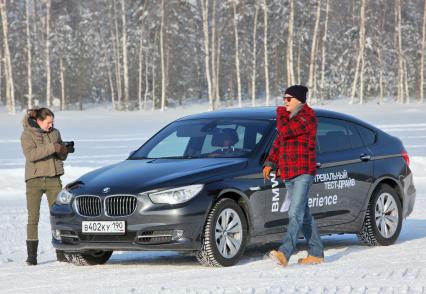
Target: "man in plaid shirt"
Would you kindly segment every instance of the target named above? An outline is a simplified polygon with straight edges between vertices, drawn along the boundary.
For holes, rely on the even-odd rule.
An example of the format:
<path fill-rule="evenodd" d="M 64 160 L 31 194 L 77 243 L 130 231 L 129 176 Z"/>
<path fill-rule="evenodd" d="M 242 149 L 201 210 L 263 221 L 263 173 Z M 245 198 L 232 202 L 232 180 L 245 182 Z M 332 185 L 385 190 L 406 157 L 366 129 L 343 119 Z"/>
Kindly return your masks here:
<path fill-rule="evenodd" d="M 302 231 L 309 245 L 308 256 L 298 260 L 299 264 L 318 264 L 324 261 L 323 245 L 315 221 L 310 212 L 308 204 L 308 196 L 316 169 L 316 157 L 315 150 L 316 142 L 317 120 L 315 113 L 306 103 L 307 87 L 300 85 L 294 85 L 286 89 L 284 99 L 284 106 L 278 107 L 276 120 L 278 133 L 263 168 L 263 177 L 269 181 L 269 174 L 274 168 L 285 183 L 287 194 L 291 201 L 288 213 L 289 225 L 282 244 L 278 250 L 272 250 L 268 256 L 282 266 L 286 266 L 291 256 L 295 250 L 299 232 Z"/>

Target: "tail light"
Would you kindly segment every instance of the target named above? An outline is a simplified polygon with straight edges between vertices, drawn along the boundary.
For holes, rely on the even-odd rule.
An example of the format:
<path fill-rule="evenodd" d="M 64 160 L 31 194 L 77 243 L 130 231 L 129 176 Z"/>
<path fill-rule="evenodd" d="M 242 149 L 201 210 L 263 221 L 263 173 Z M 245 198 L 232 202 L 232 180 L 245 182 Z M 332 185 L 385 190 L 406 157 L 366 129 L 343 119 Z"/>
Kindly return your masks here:
<path fill-rule="evenodd" d="M 401 153 L 401 155 L 406 163 L 408 167 L 410 164 L 410 159 L 408 154 L 406 150 L 404 148 Z"/>

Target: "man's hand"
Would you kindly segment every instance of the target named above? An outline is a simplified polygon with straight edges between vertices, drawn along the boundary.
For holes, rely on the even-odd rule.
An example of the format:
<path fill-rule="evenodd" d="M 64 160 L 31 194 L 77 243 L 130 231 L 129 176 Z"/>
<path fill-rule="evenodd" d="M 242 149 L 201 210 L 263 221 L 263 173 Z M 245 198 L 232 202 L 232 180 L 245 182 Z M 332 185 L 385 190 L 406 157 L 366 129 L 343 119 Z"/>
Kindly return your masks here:
<path fill-rule="evenodd" d="M 272 170 L 272 167 L 269 166 L 265 166 L 263 169 L 263 174 L 264 180 L 269 180 L 269 178 L 270 180 L 269 175 Z"/>
<path fill-rule="evenodd" d="M 60 155 L 66 155 L 67 153 L 67 149 L 65 145 L 58 143 L 54 143 L 55 153 L 59 154 Z"/>
<path fill-rule="evenodd" d="M 284 126 L 288 124 L 289 118 L 290 113 L 285 109 L 287 108 L 283 106 L 279 106 L 276 110 L 276 116 L 277 128 L 283 127 Z"/>

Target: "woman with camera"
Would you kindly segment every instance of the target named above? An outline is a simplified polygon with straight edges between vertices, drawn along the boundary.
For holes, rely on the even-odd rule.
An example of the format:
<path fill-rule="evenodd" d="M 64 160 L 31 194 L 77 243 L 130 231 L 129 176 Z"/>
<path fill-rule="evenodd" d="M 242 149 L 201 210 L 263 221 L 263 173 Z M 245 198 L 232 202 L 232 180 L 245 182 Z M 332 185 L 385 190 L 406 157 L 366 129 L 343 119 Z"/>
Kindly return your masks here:
<path fill-rule="evenodd" d="M 60 132 L 53 127 L 54 119 L 54 115 L 52 111 L 47 108 L 29 109 L 23 120 L 23 131 L 21 137 L 21 144 L 26 160 L 25 169 L 26 195 L 28 216 L 27 231 L 27 249 L 28 257 L 26 261 L 28 265 L 37 265 L 38 227 L 40 209 L 40 205 L 43 194 L 46 194 L 49 206 L 53 205 L 56 199 L 57 194 L 61 191 L 62 187 L 60 176 L 64 174 L 63 162 L 67 157 L 68 153 L 74 151 L 68 149 L 61 139 Z M 56 250 L 57 261 L 66 262 L 63 252 Z"/>

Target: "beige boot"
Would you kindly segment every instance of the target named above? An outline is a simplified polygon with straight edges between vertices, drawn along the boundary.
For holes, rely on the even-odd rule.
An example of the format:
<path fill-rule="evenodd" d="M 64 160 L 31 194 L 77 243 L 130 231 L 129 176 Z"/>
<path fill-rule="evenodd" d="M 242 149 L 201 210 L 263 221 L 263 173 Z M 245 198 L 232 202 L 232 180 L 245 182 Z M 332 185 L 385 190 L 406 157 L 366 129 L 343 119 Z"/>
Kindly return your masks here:
<path fill-rule="evenodd" d="M 314 264 L 319 264 L 324 262 L 324 258 L 317 257 L 309 255 L 305 258 L 300 258 L 298 261 L 299 264 L 305 265 L 309 264 L 313 265 Z"/>
<path fill-rule="evenodd" d="M 268 255 L 270 259 L 271 259 L 277 263 L 279 265 L 285 267 L 288 265 L 288 261 L 285 256 L 282 252 L 275 250 L 271 250 Z"/>

